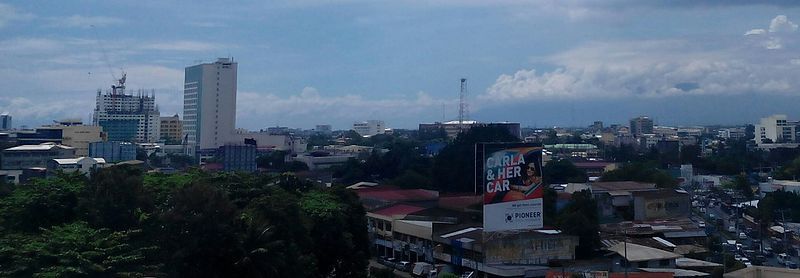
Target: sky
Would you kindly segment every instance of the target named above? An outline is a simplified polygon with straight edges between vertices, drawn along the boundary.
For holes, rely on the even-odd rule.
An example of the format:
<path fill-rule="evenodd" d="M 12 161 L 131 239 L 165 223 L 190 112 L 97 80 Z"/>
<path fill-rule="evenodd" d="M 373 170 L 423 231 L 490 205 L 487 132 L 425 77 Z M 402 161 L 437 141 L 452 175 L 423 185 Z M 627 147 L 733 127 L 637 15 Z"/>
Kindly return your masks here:
<path fill-rule="evenodd" d="M 368 0 L 220 1 L 0 1 L 0 111 L 12 114 L 15 126 L 36 126 L 64 118 L 81 118 L 90 123 L 97 89 L 105 90 L 126 71 L 129 90 L 154 92 L 162 115 L 181 114 L 184 67 L 229 56 L 238 61 L 237 127 L 257 130 L 272 126 L 311 128 L 318 124 L 330 124 L 337 129 L 349 129 L 354 121 L 378 119 L 395 128 L 416 128 L 418 123 L 457 119 L 460 78 L 467 78 L 469 118 L 480 121 L 513 121 L 529 127 L 587 126 L 593 122 L 622 123 L 635 116 L 649 115 L 660 125 L 746 124 L 772 114 L 787 114 L 791 119 L 800 120 L 800 1 L 756 1 L 524 0 L 396 0 L 392 1 Z"/>

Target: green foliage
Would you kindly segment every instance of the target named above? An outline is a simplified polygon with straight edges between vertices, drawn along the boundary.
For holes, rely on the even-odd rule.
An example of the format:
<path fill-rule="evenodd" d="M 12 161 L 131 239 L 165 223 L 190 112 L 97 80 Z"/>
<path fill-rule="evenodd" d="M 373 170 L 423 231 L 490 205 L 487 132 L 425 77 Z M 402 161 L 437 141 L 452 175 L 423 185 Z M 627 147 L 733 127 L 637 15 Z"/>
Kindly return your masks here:
<path fill-rule="evenodd" d="M 4 229 L 32 232 L 38 231 L 40 227 L 48 227 L 73 221 L 81 213 L 78 209 L 79 195 L 85 188 L 85 180 L 82 175 L 72 174 L 62 174 L 54 178 L 36 180 L 30 184 L 19 186 L 7 196 L 0 199 L 0 226 Z"/>
<path fill-rule="evenodd" d="M 458 278 L 459 276 L 453 273 L 445 272 L 442 273 L 438 275 L 439 278 Z"/>
<path fill-rule="evenodd" d="M 89 180 L 80 175 L 62 175 L 13 188 L 6 196 L 0 196 L 0 227 L 3 233 L 0 242 L 0 276 L 47 277 L 136 277 L 145 276 L 206 277 L 366 277 L 369 243 L 367 235 L 365 213 L 358 199 L 352 192 L 342 189 L 312 189 L 311 184 L 290 173 L 275 175 L 258 175 L 238 173 L 208 173 L 197 170 L 174 175 L 144 174 L 138 169 L 130 167 L 111 167 L 94 172 Z"/>
<path fill-rule="evenodd" d="M 576 248 L 576 257 L 579 259 L 587 259 L 593 257 L 600 244 L 597 208 L 597 204 L 588 190 L 572 193 L 572 198 L 570 202 L 561 212 L 558 217 L 557 223 L 557 227 L 567 234 L 574 235 L 579 237 L 579 244 Z"/>
<path fill-rule="evenodd" d="M 664 171 L 659 169 L 657 164 L 653 162 L 642 163 L 640 162 L 634 162 L 632 163 L 628 163 L 619 169 L 618 169 L 604 173 L 601 178 L 602 181 L 631 181 L 655 183 L 657 187 L 664 188 L 672 188 L 676 187 L 678 183 L 677 180 Z"/>
<path fill-rule="evenodd" d="M 157 250 L 155 246 L 136 246 L 129 244 L 130 238 L 139 234 L 140 230 L 129 230 L 114 232 L 108 229 L 93 229 L 85 222 L 75 222 L 42 230 L 40 235 L 32 235 L 14 234 L 3 237 L 0 241 L 0 263 L 4 266 L 0 271 L 0 276 L 57 277 L 96 277 L 100 276 L 135 277 L 140 277 L 146 274 L 154 274 L 160 266 L 149 261 L 147 256 Z"/>
<path fill-rule="evenodd" d="M 571 162 L 565 159 L 558 159 L 556 160 L 552 160 L 546 163 L 542 170 L 542 176 L 544 184 L 582 183 L 588 181 L 588 177 L 583 171 L 579 169 Z"/>
<path fill-rule="evenodd" d="M 507 129 L 500 127 L 474 127 L 467 131 L 460 133 L 454 141 L 441 150 L 439 154 L 435 159 L 433 166 L 433 172 L 434 180 L 439 190 L 447 192 L 473 192 L 475 185 L 475 144 L 482 142 L 519 142 L 520 139 L 510 134 Z"/>
<path fill-rule="evenodd" d="M 773 220 L 781 220 L 781 218 L 785 216 L 787 221 L 794 222 L 800 222 L 800 195 L 791 192 L 777 191 L 775 192 L 768 193 L 759 201 L 758 208 L 758 216 L 760 220 L 760 223 L 766 227 L 771 224 Z"/>

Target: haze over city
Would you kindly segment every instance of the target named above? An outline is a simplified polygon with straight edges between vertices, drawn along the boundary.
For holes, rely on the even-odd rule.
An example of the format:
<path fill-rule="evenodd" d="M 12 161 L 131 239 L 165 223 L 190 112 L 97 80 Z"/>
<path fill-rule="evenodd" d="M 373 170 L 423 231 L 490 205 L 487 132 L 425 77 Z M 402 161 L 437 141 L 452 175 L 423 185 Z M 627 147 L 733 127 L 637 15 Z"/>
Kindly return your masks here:
<path fill-rule="evenodd" d="M 90 120 L 97 89 L 106 90 L 123 71 L 128 72 L 128 89 L 153 89 L 162 114 L 182 113 L 183 68 L 202 62 L 211 62 L 217 57 L 233 57 L 239 62 L 237 126 L 254 130 L 275 125 L 310 128 L 317 124 L 331 124 L 336 128 L 348 128 L 355 120 L 382 119 L 392 128 L 410 128 L 420 123 L 456 119 L 460 78 L 468 78 L 470 118 L 483 121 L 518 121 L 524 126 L 584 126 L 595 120 L 623 123 L 632 116 L 648 114 L 659 124 L 678 125 L 703 124 L 740 124 L 780 112 L 797 118 L 800 55 L 798 51 L 798 2 L 789 1 L 763 1 L 757 5 L 742 1 L 604 1 L 600 3 L 592 1 L 312 1 L 244 2 L 234 4 L 212 2 L 177 3 L 158 1 L 0 2 L 0 56 L 5 63 L 0 67 L 0 110 L 11 113 L 19 125 L 35 126 L 70 116 Z"/>

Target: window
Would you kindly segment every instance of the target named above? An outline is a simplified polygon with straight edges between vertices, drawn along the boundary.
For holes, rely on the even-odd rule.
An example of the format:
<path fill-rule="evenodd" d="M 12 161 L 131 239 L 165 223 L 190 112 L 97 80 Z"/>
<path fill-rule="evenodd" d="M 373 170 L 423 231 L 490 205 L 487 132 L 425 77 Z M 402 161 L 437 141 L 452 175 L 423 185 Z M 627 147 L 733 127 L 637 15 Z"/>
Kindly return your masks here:
<path fill-rule="evenodd" d="M 659 266 L 664 267 L 668 266 L 670 265 L 670 261 L 667 259 L 663 259 L 659 261 Z"/>

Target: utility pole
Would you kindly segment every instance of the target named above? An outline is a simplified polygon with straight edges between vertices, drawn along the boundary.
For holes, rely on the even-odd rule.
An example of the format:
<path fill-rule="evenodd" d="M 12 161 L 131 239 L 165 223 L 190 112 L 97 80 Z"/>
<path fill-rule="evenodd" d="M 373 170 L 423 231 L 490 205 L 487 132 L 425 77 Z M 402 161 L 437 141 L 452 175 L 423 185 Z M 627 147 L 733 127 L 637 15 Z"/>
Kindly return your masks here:
<path fill-rule="evenodd" d="M 627 233 L 627 229 L 622 230 L 624 231 L 624 257 L 626 262 L 626 266 L 624 270 L 625 276 L 623 277 L 628 278 L 628 268 L 630 267 L 630 263 L 627 257 L 627 239 L 628 235 Z"/>

